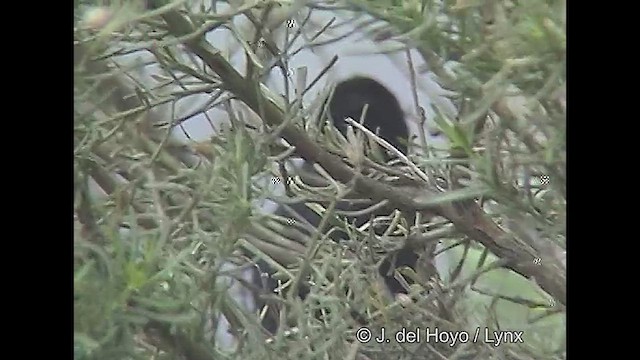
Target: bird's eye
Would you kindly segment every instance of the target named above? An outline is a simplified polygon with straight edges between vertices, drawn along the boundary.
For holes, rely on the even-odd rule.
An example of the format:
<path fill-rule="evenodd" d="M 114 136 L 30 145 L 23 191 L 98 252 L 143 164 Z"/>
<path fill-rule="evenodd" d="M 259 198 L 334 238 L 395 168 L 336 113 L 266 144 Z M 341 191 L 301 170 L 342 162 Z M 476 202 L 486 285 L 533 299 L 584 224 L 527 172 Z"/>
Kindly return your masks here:
<path fill-rule="evenodd" d="M 408 136 L 408 132 L 404 114 L 395 95 L 377 81 L 366 77 L 354 77 L 337 84 L 329 104 L 329 112 L 336 128 L 344 134 L 346 130 L 345 118 L 349 117 L 359 122 L 364 114 L 364 125 L 373 132 L 378 132 L 379 136 L 404 153 L 407 149 L 406 144 Z M 367 104 L 366 113 L 363 113 Z"/>

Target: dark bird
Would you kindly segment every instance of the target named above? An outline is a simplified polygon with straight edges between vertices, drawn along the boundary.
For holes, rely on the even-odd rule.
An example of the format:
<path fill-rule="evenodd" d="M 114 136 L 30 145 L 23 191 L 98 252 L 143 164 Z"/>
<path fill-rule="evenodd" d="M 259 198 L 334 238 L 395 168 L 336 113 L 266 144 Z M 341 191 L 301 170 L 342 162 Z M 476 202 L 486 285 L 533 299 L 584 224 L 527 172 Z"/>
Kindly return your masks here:
<path fill-rule="evenodd" d="M 405 117 L 397 98 L 385 87 L 375 80 L 365 77 L 354 77 L 336 85 L 332 96 L 329 100 L 328 110 L 334 126 L 344 135 L 348 126 L 344 119 L 348 117 L 357 121 L 361 118 L 366 105 L 367 109 L 363 125 L 402 152 L 407 153 L 408 131 Z M 377 270 L 391 294 L 407 293 L 406 288 L 393 276 L 393 270 L 403 266 L 414 267 L 419 259 L 418 254 L 412 249 L 401 247 L 386 256 Z M 262 276 L 255 279 L 267 291 L 272 293 L 277 286 L 277 282 L 272 278 L 274 271 L 266 263 L 261 261 L 258 266 L 262 272 Z M 310 209 L 303 203 L 296 203 L 289 206 L 315 228 L 320 224 L 321 218 L 318 214 Z M 353 217 L 347 217 L 347 221 L 357 227 L 364 225 L 374 216 L 390 214 L 394 209 L 387 207 L 365 215 Z M 276 311 L 268 312 L 263 321 L 263 327 L 273 334 L 277 331 L 279 320 Z M 345 201 L 338 204 L 336 208 L 340 210 L 362 210 L 355 205 Z M 343 241 L 348 240 L 347 234 L 342 231 L 333 231 L 331 239 L 335 241 Z M 310 289 L 303 285 L 298 288 L 298 294 L 303 300 L 307 295 Z M 282 216 L 291 216 L 280 206 L 275 213 Z M 312 164 L 306 163 L 302 166 L 302 171 L 313 171 Z M 259 309 L 265 305 L 265 301 L 258 301 Z M 373 229 L 378 233 L 380 229 Z M 327 204 L 322 204 L 326 209 Z M 407 279 L 407 284 L 412 282 Z"/>

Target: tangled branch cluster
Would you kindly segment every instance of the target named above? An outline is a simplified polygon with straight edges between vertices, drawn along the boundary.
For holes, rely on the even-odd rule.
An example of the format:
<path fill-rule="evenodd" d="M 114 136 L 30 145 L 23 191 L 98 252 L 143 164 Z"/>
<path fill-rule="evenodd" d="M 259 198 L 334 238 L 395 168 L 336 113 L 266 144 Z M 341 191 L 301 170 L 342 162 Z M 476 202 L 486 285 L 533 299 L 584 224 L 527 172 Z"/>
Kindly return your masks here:
<path fill-rule="evenodd" d="M 421 22 L 401 37 L 421 50 L 438 75 L 459 93 L 459 119 L 440 118 L 440 127 L 453 145 L 445 158 L 410 156 L 390 165 L 364 155 L 372 148 L 389 145 L 354 121 L 346 139 L 311 116 L 322 113 L 323 98 L 305 109 L 297 102 L 286 104 L 258 81 L 267 68 L 280 67 L 286 73 L 285 58 L 268 36 L 302 6 L 326 7 L 346 4 L 266 1 L 238 2 L 231 12 L 218 12 L 191 2 L 147 1 L 148 8 L 133 2 L 116 10 L 94 10 L 79 23 L 75 33 L 75 235 L 76 349 L 78 358 L 175 357 L 190 359 L 280 357 L 293 358 L 425 358 L 434 359 L 562 357 L 562 347 L 544 353 L 525 344 L 509 344 L 497 349 L 487 344 L 361 344 L 353 339 L 362 322 L 373 329 L 438 328 L 448 331 L 464 331 L 472 327 L 466 298 L 471 290 L 492 298 L 483 327 L 500 328 L 493 308 L 502 300 L 540 311 L 539 318 L 563 312 L 566 299 L 565 230 L 565 171 L 564 20 L 548 5 L 513 5 L 490 1 L 483 7 L 434 1 L 411 4 L 391 14 L 372 4 L 359 3 L 360 9 L 385 20 L 421 18 Z M 402 276 L 415 280 L 407 297 L 390 298 L 381 287 L 374 270 L 385 254 L 406 245 L 426 253 L 417 269 L 399 269 Z M 528 280 L 545 301 L 499 295 L 476 287 L 479 279 L 500 268 Z M 269 197 L 281 203 L 317 200 L 314 209 L 322 218 L 319 228 L 310 227 L 298 213 L 285 217 L 259 212 L 256 203 Z M 247 62 L 246 75 L 240 75 L 221 45 L 208 42 L 203 35 L 225 25 L 237 35 Z M 245 273 L 261 260 L 276 268 L 283 290 L 277 294 L 262 295 Z M 231 278 L 252 296 L 261 296 L 270 306 L 255 315 L 246 311 L 230 291 Z M 217 136 L 210 139 L 192 139 L 182 123 L 198 114 L 206 116 Z M 347 200 L 361 204 L 359 216 L 372 214 L 370 222 L 359 228 L 340 220 L 347 212 L 336 205 Z M 277 316 L 294 330 L 273 337 L 262 328 L 259 318 L 276 309 Z M 461 255 L 445 278 L 433 268 L 436 255 L 457 250 Z M 293 154 L 317 165 L 314 173 L 290 173 L 286 164 Z M 233 351 L 219 342 L 221 313 L 236 341 Z M 143 52 L 153 54 L 151 62 L 122 64 L 117 58 Z M 254 31 L 234 28 L 229 21 L 242 13 L 253 21 Z M 263 179 L 286 184 L 287 198 L 271 192 Z M 187 105 L 193 94 L 210 94 L 210 100 L 196 107 Z M 221 125 L 208 111 L 215 108 L 225 111 L 228 121 Z M 328 240 L 334 231 L 344 231 L 350 240 L 339 243 Z M 311 291 L 304 301 L 292 295 L 305 283 Z M 482 255 L 471 271 L 466 271 L 473 250 Z M 301 77 L 295 93 L 301 93 L 313 83 Z M 440 57 L 461 54 L 456 62 L 446 63 Z M 186 141 L 178 141 L 175 134 L 182 129 Z M 421 49 L 425 39 L 433 40 L 429 48 Z M 426 15 L 438 10 L 445 18 Z M 383 227 L 382 237 L 370 230 Z M 153 78 L 149 84 L 139 81 L 146 76 Z M 146 75 L 148 67 L 161 71 Z M 438 243 L 450 246 L 436 249 Z"/>

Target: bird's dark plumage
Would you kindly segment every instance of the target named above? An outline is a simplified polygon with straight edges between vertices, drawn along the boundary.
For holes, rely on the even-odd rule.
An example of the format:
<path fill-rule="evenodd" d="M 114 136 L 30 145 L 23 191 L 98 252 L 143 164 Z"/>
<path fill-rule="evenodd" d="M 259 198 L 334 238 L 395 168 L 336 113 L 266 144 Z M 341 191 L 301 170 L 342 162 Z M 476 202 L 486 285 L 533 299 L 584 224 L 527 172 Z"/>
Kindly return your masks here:
<path fill-rule="evenodd" d="M 344 134 L 347 128 L 346 117 L 359 121 L 366 104 L 368 106 L 363 125 L 375 133 L 405 154 L 407 150 L 406 143 L 409 135 L 404 113 L 401 108 L 397 99 L 388 89 L 373 79 L 364 77 L 355 77 L 336 85 L 328 108 L 335 127 Z M 410 249 L 402 249 L 393 254 L 389 254 L 378 270 L 390 292 L 394 294 L 407 292 L 393 275 L 391 270 L 403 266 L 414 267 L 418 259 L 418 255 Z M 301 203 L 290 206 L 298 213 L 314 226 L 318 226 L 322 218 Z M 273 333 L 277 330 L 278 322 L 277 316 L 267 316 L 263 322 L 263 326 L 269 331 Z M 364 216 L 348 219 L 352 223 L 357 226 L 361 226 L 370 220 L 371 213 Z M 276 281 L 267 276 L 266 282 L 263 278 L 262 282 L 271 292 L 277 286 Z M 347 239 L 345 232 L 337 231 L 331 238 L 335 241 L 342 241 Z M 303 299 L 308 293 L 308 289 L 301 285 L 298 295 Z M 343 210 L 354 210 L 343 202 L 336 207 Z M 265 263 L 261 263 L 261 270 L 268 274 L 272 273 Z M 276 213 L 285 216 L 290 216 L 280 209 Z M 305 164 L 304 169 L 312 170 L 311 164 Z M 387 208 L 382 210 L 387 215 L 391 210 Z"/>
<path fill-rule="evenodd" d="M 348 125 L 343 119 L 349 117 L 359 122 L 366 104 L 368 105 L 364 122 L 365 127 L 374 132 L 378 132 L 381 137 L 403 153 L 407 152 L 406 142 L 408 137 L 408 131 L 404 114 L 396 97 L 386 88 L 375 80 L 364 77 L 356 77 L 337 84 L 329 104 L 329 111 L 335 127 L 344 134 Z"/>

